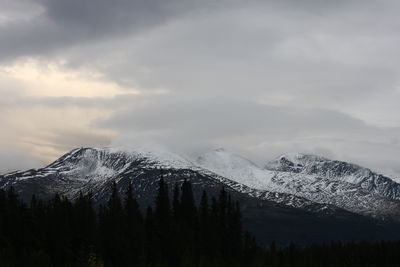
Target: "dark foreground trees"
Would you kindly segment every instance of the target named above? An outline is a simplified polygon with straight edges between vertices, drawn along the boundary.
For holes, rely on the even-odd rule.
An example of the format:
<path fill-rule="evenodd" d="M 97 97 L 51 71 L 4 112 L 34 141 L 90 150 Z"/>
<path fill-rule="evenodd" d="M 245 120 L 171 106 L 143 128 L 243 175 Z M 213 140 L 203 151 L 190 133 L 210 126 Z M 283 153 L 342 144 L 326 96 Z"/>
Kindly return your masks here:
<path fill-rule="evenodd" d="M 313 267 L 328 266 L 336 267 L 345 266 L 400 266 L 400 242 L 331 244 L 327 245 L 318 245 L 302 248 L 291 245 L 278 249 L 273 243 L 268 249 L 260 247 L 248 233 L 243 232 L 239 204 L 231 200 L 229 195 L 223 188 L 217 197 L 208 197 L 204 191 L 198 206 L 195 202 L 191 184 L 186 181 L 170 189 L 161 177 L 159 184 L 159 188 L 154 207 L 149 207 L 146 212 L 142 213 L 130 187 L 120 195 L 116 185 L 112 185 L 112 194 L 107 204 L 95 210 L 92 204 L 90 195 L 81 195 L 73 204 L 67 199 L 57 195 L 50 201 L 44 202 L 33 197 L 29 206 L 21 202 L 11 187 L 7 192 L 0 190 L 0 266 L 83 266 L 105 266 L 109 267 L 132 266 L 264 266 L 278 267 L 301 266 Z"/>
<path fill-rule="evenodd" d="M 120 195 L 116 183 L 112 187 L 111 196 L 107 204 L 99 207 L 97 212 L 92 205 L 90 195 L 82 195 L 73 203 L 64 197 L 57 195 L 50 201 L 44 202 L 33 197 L 29 206 L 22 203 L 12 188 L 6 192 L 0 190 L 0 266 L 131 266 L 245 266 L 252 252 L 245 246 L 255 246 L 254 243 L 243 244 L 239 205 L 231 200 L 223 188 L 218 199 L 209 199 L 204 191 L 199 208 L 195 202 L 191 184 L 187 181 L 175 186 L 171 200 L 168 186 L 161 177 L 159 183 L 159 188 L 154 207 L 148 207 L 146 214 L 142 214 L 130 187 Z"/>

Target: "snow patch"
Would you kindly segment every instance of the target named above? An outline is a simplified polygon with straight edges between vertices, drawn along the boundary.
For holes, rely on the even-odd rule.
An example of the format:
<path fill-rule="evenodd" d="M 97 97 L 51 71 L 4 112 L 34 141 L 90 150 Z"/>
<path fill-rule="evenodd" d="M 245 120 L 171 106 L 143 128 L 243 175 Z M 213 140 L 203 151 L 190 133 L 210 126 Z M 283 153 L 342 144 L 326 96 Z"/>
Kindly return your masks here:
<path fill-rule="evenodd" d="M 252 162 L 238 155 L 226 151 L 222 149 L 218 149 L 202 155 L 198 158 L 197 163 L 203 168 L 211 171 L 217 174 L 227 178 L 255 189 L 263 190 L 267 190 L 274 186 L 271 180 L 274 175 L 274 172 L 262 169 Z"/>

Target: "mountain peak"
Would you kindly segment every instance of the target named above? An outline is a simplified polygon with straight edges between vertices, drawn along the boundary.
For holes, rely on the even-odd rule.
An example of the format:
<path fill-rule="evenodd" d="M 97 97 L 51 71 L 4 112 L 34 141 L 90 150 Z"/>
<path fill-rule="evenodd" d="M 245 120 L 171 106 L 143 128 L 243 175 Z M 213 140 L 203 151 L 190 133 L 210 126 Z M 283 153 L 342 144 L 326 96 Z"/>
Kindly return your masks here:
<path fill-rule="evenodd" d="M 265 169 L 273 171 L 299 173 L 334 179 L 338 178 L 343 179 L 347 182 L 354 184 L 357 184 L 363 181 L 367 177 L 371 177 L 378 174 L 373 173 L 370 169 L 362 167 L 358 165 L 346 162 L 330 159 L 316 155 L 297 153 L 289 153 L 281 156 L 270 162 L 265 165 Z"/>
<path fill-rule="evenodd" d="M 357 213 L 377 215 L 382 214 L 396 215 L 400 204 L 400 185 L 388 178 L 357 165 L 309 154 L 295 153 L 285 154 L 268 163 L 265 168 L 261 168 L 248 159 L 224 149 L 215 149 L 199 157 L 196 162 L 192 162 L 181 156 L 159 147 L 109 147 L 99 148 L 82 147 L 73 150 L 43 169 L 18 172 L 0 176 L 0 188 L 6 186 L 19 186 L 20 190 L 31 188 L 25 192 L 37 192 L 38 188 L 49 195 L 55 192 L 68 192 L 72 196 L 84 187 L 88 190 L 97 190 L 99 194 L 103 194 L 107 183 L 123 179 L 131 181 L 135 180 L 141 187 L 146 188 L 151 181 L 146 178 L 151 176 L 154 182 L 159 176 L 159 169 L 165 169 L 170 174 L 175 173 L 178 180 L 194 173 L 203 179 L 214 179 L 227 185 L 235 184 L 236 190 L 260 197 L 276 198 L 275 202 L 284 203 L 290 206 L 304 204 L 299 198 L 316 203 L 334 205 Z M 293 197 L 283 199 L 280 194 L 285 194 Z"/>
<path fill-rule="evenodd" d="M 298 153 L 288 153 L 283 155 L 282 155 L 271 161 L 266 164 L 264 168 L 268 170 L 279 171 L 284 171 L 299 172 L 308 166 L 314 166 L 320 164 L 324 162 L 329 162 L 330 160 L 326 158 L 319 156 L 310 154 Z"/>
<path fill-rule="evenodd" d="M 92 147 L 94 148 L 88 147 L 75 149 L 65 155 L 50 165 L 48 166 L 53 167 L 71 161 L 75 164 L 79 161 L 83 161 L 84 163 L 93 162 L 107 166 L 112 164 L 114 168 L 117 160 L 119 164 L 122 162 L 132 162 L 132 160 L 141 160 L 147 162 L 153 166 L 157 167 L 186 168 L 192 167 L 193 165 L 190 161 L 181 155 L 170 152 L 165 149 L 157 147 L 150 147 L 139 146 L 135 147 Z"/>

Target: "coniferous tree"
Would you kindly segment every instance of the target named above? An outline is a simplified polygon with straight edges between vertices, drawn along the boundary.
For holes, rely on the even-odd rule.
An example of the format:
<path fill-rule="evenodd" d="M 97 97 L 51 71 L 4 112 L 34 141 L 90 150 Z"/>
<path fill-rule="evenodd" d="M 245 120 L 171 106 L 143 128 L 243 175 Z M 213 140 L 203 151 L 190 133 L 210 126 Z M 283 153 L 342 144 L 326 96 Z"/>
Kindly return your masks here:
<path fill-rule="evenodd" d="M 230 248 L 229 240 L 229 236 L 227 224 L 228 220 L 228 196 L 226 191 L 224 187 L 223 187 L 220 192 L 219 196 L 218 211 L 218 221 L 220 234 L 220 250 L 222 254 L 223 257 L 229 257 L 229 246 Z"/>
<path fill-rule="evenodd" d="M 106 265 L 114 266 L 120 266 L 126 264 L 126 255 L 124 255 L 125 237 L 126 237 L 123 231 L 123 218 L 124 220 L 122 205 L 120 197 L 118 191 L 117 185 L 115 182 L 112 184 L 112 188 L 111 195 L 107 207 L 104 211 L 103 217 L 103 226 L 101 227 L 104 231 L 104 236 L 102 244 L 102 251 L 104 256 L 104 260 Z"/>
<path fill-rule="evenodd" d="M 210 226 L 210 214 L 208 202 L 208 198 L 207 194 L 205 190 L 203 190 L 199 209 L 199 235 L 200 249 L 201 259 L 202 257 L 204 262 L 205 261 L 211 256 L 211 249 L 210 244 L 212 241 L 209 236 L 212 232 L 212 230 Z"/>
<path fill-rule="evenodd" d="M 42 267 L 65 266 L 121 267 L 128 266 L 222 266 L 317 267 L 321 266 L 332 267 L 350 266 L 359 267 L 386 267 L 397 266 L 400 261 L 400 241 L 331 243 L 300 247 L 293 244 L 284 245 L 272 243 L 268 249 L 258 245 L 253 236 L 241 229 L 239 204 L 233 200 L 226 190 L 222 189 L 217 199 L 212 195 L 210 206 L 207 193 L 203 192 L 199 205 L 194 204 L 194 216 L 189 212 L 182 212 L 182 217 L 178 219 L 169 212 L 169 228 L 164 228 L 158 215 L 149 207 L 147 214 L 142 218 L 142 228 L 135 226 L 140 213 L 131 188 L 126 191 L 122 205 L 116 185 L 114 183 L 109 203 L 99 207 L 96 214 L 92 206 L 90 194 L 80 194 L 74 203 L 59 195 L 55 195 L 50 201 L 43 201 L 33 196 L 29 205 L 24 204 L 12 189 L 0 190 L 0 265 L 5 267 L 34 266 Z M 169 207 L 169 199 L 164 180 L 160 182 L 160 187 L 156 205 Z M 187 197 L 181 197 L 184 192 L 179 192 L 178 204 L 183 206 L 193 192 L 188 191 Z M 135 231 L 129 232 L 134 228 L 141 229 L 142 239 L 138 238 Z M 225 232 L 225 239 L 221 232 L 222 228 Z M 115 219 L 111 214 L 118 216 Z"/>
<path fill-rule="evenodd" d="M 175 183 L 173 193 L 173 212 L 175 220 L 178 220 L 181 214 L 180 215 L 181 210 L 180 203 L 180 189 L 178 183 Z"/>
<path fill-rule="evenodd" d="M 139 263 L 142 257 L 144 257 L 144 253 L 143 249 L 144 245 L 144 230 L 143 219 L 136 199 L 133 195 L 133 189 L 130 183 L 125 194 L 124 205 L 125 213 L 124 228 L 126 244 L 125 245 L 125 252 L 128 256 L 127 263 L 129 266 L 133 266 Z"/>
<path fill-rule="evenodd" d="M 157 251 L 158 247 L 156 233 L 155 219 L 154 218 L 153 209 L 150 207 L 148 207 L 146 212 L 145 223 L 145 248 L 146 246 L 145 262 L 147 265 L 152 266 L 155 262 L 157 256 Z"/>
<path fill-rule="evenodd" d="M 199 220 L 201 232 L 205 233 L 204 234 L 208 232 L 210 216 L 210 214 L 208 202 L 208 198 L 207 194 L 205 190 L 203 190 L 202 195 L 200 202 L 199 213 Z"/>
<path fill-rule="evenodd" d="M 169 245 L 169 241 L 171 237 L 171 213 L 169 195 L 168 187 L 161 174 L 159 182 L 159 186 L 158 191 L 156 198 L 155 209 L 155 214 L 157 239 L 158 251 L 157 251 L 160 260 L 160 264 L 166 265 L 169 257 L 173 252 Z"/>
<path fill-rule="evenodd" d="M 191 224 L 193 224 L 195 219 L 196 211 L 193 194 L 191 183 L 190 183 L 185 179 L 182 185 L 181 192 L 181 211 L 186 223 Z"/>
<path fill-rule="evenodd" d="M 122 214 L 122 207 L 121 200 L 119 195 L 117 186 L 116 182 L 113 182 L 112 187 L 111 196 L 109 201 L 108 202 L 108 210 L 110 214 L 110 216 L 115 217 L 120 217 Z"/>
<path fill-rule="evenodd" d="M 141 224 L 143 219 L 139 207 L 138 203 L 136 199 L 133 195 L 133 191 L 132 186 L 133 185 L 129 184 L 125 197 L 124 202 L 125 213 L 126 213 L 128 220 L 128 224 L 132 226 L 132 227 Z"/>
<path fill-rule="evenodd" d="M 169 223 L 171 214 L 170 207 L 169 196 L 168 187 L 164 180 L 165 179 L 161 176 L 159 183 L 158 192 L 156 198 L 156 220 L 157 218 L 159 224 L 164 226 L 167 227 Z"/>

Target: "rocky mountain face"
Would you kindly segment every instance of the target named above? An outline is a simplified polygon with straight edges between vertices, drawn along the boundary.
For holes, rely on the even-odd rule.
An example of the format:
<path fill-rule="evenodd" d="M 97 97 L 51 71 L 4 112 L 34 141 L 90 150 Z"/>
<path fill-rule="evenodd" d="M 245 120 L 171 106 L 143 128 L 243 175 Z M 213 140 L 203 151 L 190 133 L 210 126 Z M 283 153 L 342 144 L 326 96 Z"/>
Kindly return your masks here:
<path fill-rule="evenodd" d="M 315 203 L 328 204 L 356 213 L 382 219 L 400 220 L 400 185 L 389 178 L 357 165 L 340 161 L 332 160 L 312 155 L 298 154 L 284 155 L 267 164 L 262 168 L 239 156 L 222 150 L 214 150 L 198 158 L 198 162 L 201 166 L 229 179 L 261 191 L 283 193 L 303 198 Z"/>
<path fill-rule="evenodd" d="M 195 162 L 167 151 L 138 148 L 129 150 L 109 148 L 79 148 L 68 153 L 45 168 L 15 172 L 0 176 L 0 188 L 13 187 L 28 202 L 33 194 L 42 199 L 49 199 L 57 193 L 73 199 L 81 193 L 91 192 L 95 205 L 107 202 L 112 182 L 116 183 L 122 195 L 130 183 L 142 207 L 153 204 L 159 178 L 161 174 L 170 187 L 187 179 L 193 184 L 195 196 L 198 200 L 204 188 L 211 195 L 216 196 L 221 188 L 225 187 L 233 198 L 240 201 L 243 211 L 243 220 L 247 228 L 257 235 L 260 240 L 268 242 L 274 239 L 284 242 L 290 240 L 305 242 L 316 242 L 325 240 L 344 239 L 395 238 L 392 227 L 397 227 L 396 223 L 391 223 L 400 219 L 399 185 L 388 178 L 356 165 L 315 156 L 298 154 L 282 156 L 269 163 L 263 168 L 242 157 L 221 149 L 212 151 L 201 156 Z M 373 220 L 372 217 L 385 220 Z"/>
<path fill-rule="evenodd" d="M 272 181 L 281 185 L 283 192 L 290 192 L 295 195 L 302 196 L 310 200 L 320 203 L 328 203 L 356 213 L 373 216 L 373 217 L 399 219 L 400 184 L 387 177 L 373 172 L 369 169 L 345 162 L 328 159 L 311 155 L 298 154 L 290 156 L 283 156 L 271 163 L 267 164 L 265 168 L 277 172 Z"/>

